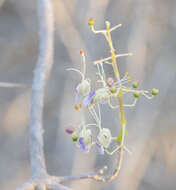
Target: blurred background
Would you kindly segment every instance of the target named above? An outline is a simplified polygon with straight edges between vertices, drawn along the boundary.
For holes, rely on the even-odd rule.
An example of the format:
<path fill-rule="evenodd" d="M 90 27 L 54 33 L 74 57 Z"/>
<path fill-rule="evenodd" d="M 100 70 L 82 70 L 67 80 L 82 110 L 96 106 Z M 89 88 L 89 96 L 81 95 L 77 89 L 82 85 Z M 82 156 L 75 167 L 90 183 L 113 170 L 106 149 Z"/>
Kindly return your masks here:
<path fill-rule="evenodd" d="M 84 117 L 81 112 L 73 110 L 74 102 L 74 86 L 81 80 L 77 74 L 65 70 L 70 67 L 80 68 L 81 61 L 79 53 L 80 49 L 86 51 L 87 73 L 91 80 L 95 81 L 95 69 L 92 62 L 110 55 L 105 39 L 100 35 L 94 35 L 88 26 L 87 21 L 89 17 L 94 17 L 96 29 L 101 29 L 105 27 L 104 21 L 108 20 L 114 25 L 121 23 L 122 27 L 112 33 L 115 47 L 119 53 L 133 52 L 134 56 L 117 59 L 122 77 L 127 70 L 134 81 L 139 81 L 140 88 L 151 90 L 154 86 L 161 91 L 156 98 L 150 101 L 141 96 L 135 108 L 126 109 L 128 136 L 125 141 L 129 149 L 133 152 L 131 156 L 125 153 L 122 167 L 119 177 L 110 183 L 102 183 L 90 180 L 72 181 L 64 184 L 76 190 L 116 190 L 176 190 L 176 184 L 176 109 L 176 90 L 175 86 L 176 76 L 176 0 L 170 0 L 79 0 L 53 0 L 55 12 L 55 48 L 54 65 L 45 95 L 44 122 L 45 133 L 44 138 L 46 158 L 48 172 L 53 175 L 69 175 L 94 171 L 108 164 L 109 169 L 106 173 L 111 173 L 116 164 L 118 155 L 108 156 L 99 156 L 94 148 L 89 154 L 82 154 L 72 142 L 70 136 L 65 133 L 65 128 L 71 124 L 78 125 Z M 21 184 L 27 180 L 30 174 L 28 141 L 29 108 L 33 71 L 36 64 L 38 49 L 38 40 L 37 5 L 36 0 L 0 0 L 0 82 L 6 82 L 24 84 L 26 88 L 0 88 L 0 189 L 5 190 L 15 189 Z M 103 126 L 111 128 L 114 137 L 119 131 L 119 115 L 117 111 L 112 111 L 106 106 L 102 106 Z M 113 71 L 108 67 L 106 71 L 111 76 Z M 86 115 L 87 120 L 92 120 L 90 116 Z M 130 102 L 131 98 L 124 101 Z"/>

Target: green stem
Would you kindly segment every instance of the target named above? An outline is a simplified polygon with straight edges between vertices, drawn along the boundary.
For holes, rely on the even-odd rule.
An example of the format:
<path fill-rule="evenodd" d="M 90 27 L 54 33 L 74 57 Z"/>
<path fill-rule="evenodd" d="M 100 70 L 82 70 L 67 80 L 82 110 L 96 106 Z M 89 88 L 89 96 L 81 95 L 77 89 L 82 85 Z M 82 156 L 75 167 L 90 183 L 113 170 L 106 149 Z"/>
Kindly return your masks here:
<path fill-rule="evenodd" d="M 107 31 L 106 33 L 109 46 L 111 54 L 112 64 L 115 76 L 118 81 L 120 86 L 121 86 L 120 76 L 119 71 L 117 64 L 115 50 L 113 46 L 112 40 L 111 38 L 110 27 L 110 23 L 108 22 L 106 22 Z M 121 142 L 121 146 L 122 146 L 124 142 L 125 130 L 126 122 L 124 110 L 123 101 L 123 94 L 122 89 L 120 89 L 118 94 L 117 97 L 119 102 L 120 110 L 121 126 L 123 131 L 122 133 L 122 137 L 123 137 Z"/>

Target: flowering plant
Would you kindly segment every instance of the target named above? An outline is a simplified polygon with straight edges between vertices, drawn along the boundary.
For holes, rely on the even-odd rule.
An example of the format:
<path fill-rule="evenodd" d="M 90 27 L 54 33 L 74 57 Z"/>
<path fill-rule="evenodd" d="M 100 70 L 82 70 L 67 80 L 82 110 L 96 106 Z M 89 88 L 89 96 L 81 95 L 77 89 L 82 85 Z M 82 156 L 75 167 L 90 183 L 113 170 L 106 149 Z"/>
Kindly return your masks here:
<path fill-rule="evenodd" d="M 117 168 L 120 168 L 122 158 L 123 154 L 123 150 L 125 150 L 130 153 L 130 152 L 124 143 L 125 136 L 127 136 L 126 121 L 124 107 L 134 107 L 136 104 L 140 96 L 144 95 L 143 96 L 149 99 L 151 99 L 158 94 L 159 90 L 154 87 L 150 95 L 149 91 L 143 90 L 138 90 L 138 82 L 133 82 L 130 86 L 131 79 L 127 71 L 121 79 L 117 63 L 117 58 L 125 56 L 132 56 L 132 53 L 117 54 L 116 55 L 111 36 L 111 32 L 120 27 L 121 24 L 110 28 L 110 22 L 106 21 L 106 30 L 95 30 L 94 25 L 94 21 L 91 17 L 88 22 L 88 23 L 93 33 L 98 34 L 103 34 L 108 43 L 111 55 L 109 57 L 95 61 L 93 62 L 97 69 L 98 80 L 95 82 L 101 83 L 101 87 L 94 90 L 92 90 L 91 80 L 87 78 L 86 73 L 86 63 L 85 54 L 83 50 L 79 51 L 82 57 L 82 71 L 74 68 L 70 68 L 67 70 L 75 71 L 81 75 L 81 81 L 76 85 L 75 90 L 76 102 L 74 106 L 75 110 L 83 109 L 87 109 L 95 120 L 95 123 L 89 124 L 82 123 L 76 128 L 70 128 L 66 129 L 67 133 L 71 134 L 73 140 L 80 149 L 84 152 L 88 153 L 92 146 L 96 146 L 100 154 L 106 153 L 110 155 L 114 154 L 116 152 L 120 152 L 120 159 Z M 117 136 L 113 136 L 109 128 L 104 128 L 102 125 L 101 116 L 101 112 L 100 108 L 102 104 L 106 104 L 112 109 L 119 109 L 121 122 L 120 125 L 120 132 Z M 134 100 L 131 104 L 123 104 L 123 95 L 128 93 L 133 94 Z M 111 66 L 114 72 L 114 76 L 106 78 L 106 73 L 104 69 L 104 64 Z M 110 150 L 110 145 L 114 141 L 118 144 L 114 150 Z M 97 128 L 99 132 L 95 135 L 93 135 L 93 128 Z M 115 105 L 112 104 L 112 99 L 117 99 L 117 104 Z M 112 177 L 112 178 L 116 176 L 118 170 L 116 169 Z"/>

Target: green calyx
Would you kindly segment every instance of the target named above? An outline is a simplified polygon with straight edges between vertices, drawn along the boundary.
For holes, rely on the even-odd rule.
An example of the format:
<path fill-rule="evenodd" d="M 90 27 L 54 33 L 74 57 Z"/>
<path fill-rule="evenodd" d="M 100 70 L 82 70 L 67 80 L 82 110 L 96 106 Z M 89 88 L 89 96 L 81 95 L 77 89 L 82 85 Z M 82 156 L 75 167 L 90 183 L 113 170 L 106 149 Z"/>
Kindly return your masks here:
<path fill-rule="evenodd" d="M 72 133 L 72 140 L 75 142 L 77 142 L 78 138 L 78 135 L 76 131 Z"/>
<path fill-rule="evenodd" d="M 155 96 L 159 93 L 159 90 L 155 88 L 153 88 L 152 91 L 152 95 Z"/>

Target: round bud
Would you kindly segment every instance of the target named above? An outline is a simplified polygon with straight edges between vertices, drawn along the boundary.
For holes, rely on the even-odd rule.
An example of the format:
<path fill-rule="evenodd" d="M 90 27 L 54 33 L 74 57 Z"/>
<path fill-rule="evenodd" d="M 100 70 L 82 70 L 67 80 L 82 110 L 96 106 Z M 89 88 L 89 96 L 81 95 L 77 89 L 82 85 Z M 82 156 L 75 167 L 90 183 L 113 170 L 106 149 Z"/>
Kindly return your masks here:
<path fill-rule="evenodd" d="M 94 19 L 93 18 L 89 18 L 88 21 L 89 26 L 93 26 L 94 24 Z"/>
<path fill-rule="evenodd" d="M 136 82 L 132 84 L 132 86 L 134 89 L 138 88 L 138 82 Z"/>
<path fill-rule="evenodd" d="M 159 90 L 155 88 L 153 88 L 152 91 L 152 95 L 154 96 L 158 94 L 159 92 Z"/>
<path fill-rule="evenodd" d="M 66 133 L 71 134 L 75 131 L 74 127 L 73 126 L 69 126 L 69 127 L 65 129 Z"/>
<path fill-rule="evenodd" d="M 134 94 L 133 94 L 135 98 L 139 98 L 140 94 L 139 92 L 134 92 Z"/>

